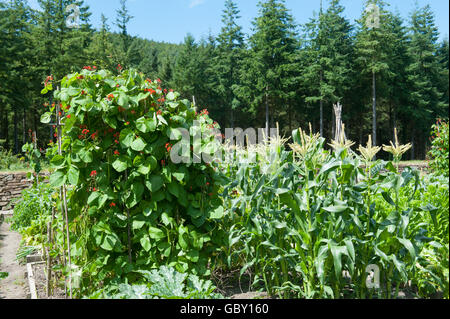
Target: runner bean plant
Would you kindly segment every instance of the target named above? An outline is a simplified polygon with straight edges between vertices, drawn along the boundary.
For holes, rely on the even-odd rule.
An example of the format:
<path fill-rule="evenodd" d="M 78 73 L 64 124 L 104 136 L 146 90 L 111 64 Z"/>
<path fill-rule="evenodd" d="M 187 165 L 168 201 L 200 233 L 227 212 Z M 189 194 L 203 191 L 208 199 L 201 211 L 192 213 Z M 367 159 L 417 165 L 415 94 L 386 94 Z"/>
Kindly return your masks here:
<path fill-rule="evenodd" d="M 42 122 L 49 123 L 59 102 L 60 111 L 58 115 L 62 118 L 61 155 L 56 142 L 48 152 L 53 170 L 50 180 L 51 185 L 56 188 L 66 184 L 69 189 L 69 225 L 73 273 L 80 292 L 86 293 L 114 279 L 133 281 L 140 277 L 138 270 L 150 270 L 165 264 L 179 271 L 203 276 L 208 274 L 208 262 L 222 244 L 222 230 L 219 221 L 223 214 L 222 202 L 218 196 L 218 177 L 214 163 L 188 163 L 174 164 L 170 159 L 171 147 L 182 137 L 175 133 L 178 128 L 192 129 L 196 121 L 198 130 L 203 132 L 214 123 L 209 117 L 207 111 L 198 112 L 191 102 L 179 98 L 180 94 L 171 90 L 163 89 L 159 80 L 151 80 L 134 70 L 123 70 L 117 75 L 92 67 L 85 67 L 82 71 L 65 76 L 59 83 L 49 82 L 41 93 L 45 94 L 57 87 L 53 95 L 56 102 L 41 118 Z M 209 143 L 207 139 L 201 146 L 207 148 Z"/>

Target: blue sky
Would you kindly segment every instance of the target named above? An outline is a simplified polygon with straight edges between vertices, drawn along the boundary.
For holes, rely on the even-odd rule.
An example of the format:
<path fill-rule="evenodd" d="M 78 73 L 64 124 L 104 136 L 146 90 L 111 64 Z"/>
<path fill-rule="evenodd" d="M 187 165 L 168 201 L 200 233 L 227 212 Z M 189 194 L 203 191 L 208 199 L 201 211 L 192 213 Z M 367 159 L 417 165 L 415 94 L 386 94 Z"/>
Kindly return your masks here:
<path fill-rule="evenodd" d="M 224 7 L 224 0 L 128 0 L 128 6 L 130 13 L 134 17 L 129 23 L 129 33 L 135 35 L 152 40 L 174 43 L 181 43 L 188 32 L 198 39 L 207 36 L 210 31 L 214 36 L 219 33 L 222 25 L 221 20 L 222 11 Z M 436 24 L 439 29 L 441 39 L 448 38 L 449 28 L 449 0 L 385 0 L 390 6 L 391 11 L 398 11 L 406 20 L 417 4 L 421 7 L 430 3 L 436 18 Z M 100 18 L 102 13 L 107 17 L 112 30 L 118 29 L 113 25 L 116 14 L 116 10 L 119 6 L 119 0 L 84 0 L 89 5 L 92 13 L 91 22 L 95 28 L 100 28 Z M 308 21 L 319 8 L 321 0 L 286 0 L 286 5 L 291 12 L 296 22 L 302 24 Z M 241 12 L 241 18 L 239 22 L 246 34 L 251 34 L 251 22 L 258 15 L 257 0 L 235 0 Z M 363 7 L 364 0 L 340 0 L 345 9 L 345 16 L 352 21 L 360 17 Z M 32 7 L 37 8 L 37 0 L 28 0 Z M 323 0 L 325 7 L 328 1 Z"/>

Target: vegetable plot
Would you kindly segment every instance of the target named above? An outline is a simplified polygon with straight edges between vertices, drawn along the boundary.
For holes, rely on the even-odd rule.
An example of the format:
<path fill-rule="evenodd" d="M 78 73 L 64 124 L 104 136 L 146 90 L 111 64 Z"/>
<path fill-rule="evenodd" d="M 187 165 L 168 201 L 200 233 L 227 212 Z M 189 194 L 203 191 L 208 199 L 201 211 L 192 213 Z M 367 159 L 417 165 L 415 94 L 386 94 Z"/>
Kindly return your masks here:
<path fill-rule="evenodd" d="M 355 143 L 346 139 L 343 126 L 340 137 L 329 144 L 333 150 L 325 150 L 323 137 L 299 130 L 293 131 L 291 150 L 287 150 L 286 139 L 276 136 L 263 143 L 245 148 L 224 146 L 223 162 L 210 164 L 196 160 L 204 154 L 211 156 L 217 145 L 211 130 L 217 126 L 203 109 L 199 114 L 189 101 L 179 99 L 179 94 L 162 88 L 158 80 L 152 81 L 133 70 L 120 72 L 117 76 L 91 68 L 66 76 L 53 96 L 60 102 L 41 118 L 49 124 L 59 104 L 63 121 L 60 156 L 57 144 L 47 152 L 54 170 L 50 179 L 51 187 L 68 186 L 70 248 L 72 264 L 70 269 L 63 258 L 63 273 L 71 279 L 77 296 L 120 298 L 219 298 L 209 277 L 214 270 L 240 270 L 240 275 L 249 275 L 254 289 L 260 289 L 281 298 L 396 298 L 403 289 L 425 298 L 442 291 L 448 299 L 448 180 L 441 177 L 420 178 L 418 171 L 408 168 L 398 172 L 398 162 L 411 145 L 401 145 L 397 138 L 388 146 L 374 147 L 370 137 L 366 147 L 360 146 L 357 154 L 350 149 Z M 62 233 L 63 215 L 57 214 L 53 228 L 58 245 L 50 248 L 50 255 L 59 257 L 67 244 Z M 372 159 L 382 149 L 393 154 L 394 162 Z M 46 220 L 34 227 L 44 233 L 33 237 L 44 242 Z M 173 164 L 173 154 L 188 156 L 191 160 Z M 54 83 L 48 82 L 42 93 L 52 90 Z M 196 140 L 202 133 L 209 137 Z M 188 133 L 188 140 L 179 128 Z"/>

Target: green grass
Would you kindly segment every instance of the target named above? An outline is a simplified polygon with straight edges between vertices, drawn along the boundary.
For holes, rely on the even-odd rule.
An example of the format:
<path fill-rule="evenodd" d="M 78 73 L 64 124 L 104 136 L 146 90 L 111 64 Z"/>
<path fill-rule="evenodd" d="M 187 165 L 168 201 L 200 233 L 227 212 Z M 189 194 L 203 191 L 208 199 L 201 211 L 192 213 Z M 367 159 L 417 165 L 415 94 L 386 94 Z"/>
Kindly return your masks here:
<path fill-rule="evenodd" d="M 34 171 L 30 168 L 20 168 L 18 169 L 0 169 L 0 173 L 26 173 Z M 47 172 L 49 170 L 50 166 L 44 166 L 41 171 L 41 173 Z"/>

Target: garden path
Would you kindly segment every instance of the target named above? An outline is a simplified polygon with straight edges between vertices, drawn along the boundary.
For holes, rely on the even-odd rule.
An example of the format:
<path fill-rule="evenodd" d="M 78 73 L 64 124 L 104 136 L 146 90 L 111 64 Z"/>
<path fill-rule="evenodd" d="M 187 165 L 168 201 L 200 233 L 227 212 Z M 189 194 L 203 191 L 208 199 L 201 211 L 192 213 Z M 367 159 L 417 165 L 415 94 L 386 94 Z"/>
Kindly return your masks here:
<path fill-rule="evenodd" d="M 10 229 L 10 224 L 5 221 L 0 226 L 0 272 L 7 272 L 8 276 L 4 279 L 0 279 L 0 299 L 27 299 L 27 289 L 28 285 L 24 276 L 26 269 L 25 265 L 20 265 L 16 259 L 16 255 L 21 239 L 21 235 L 11 230 Z"/>

